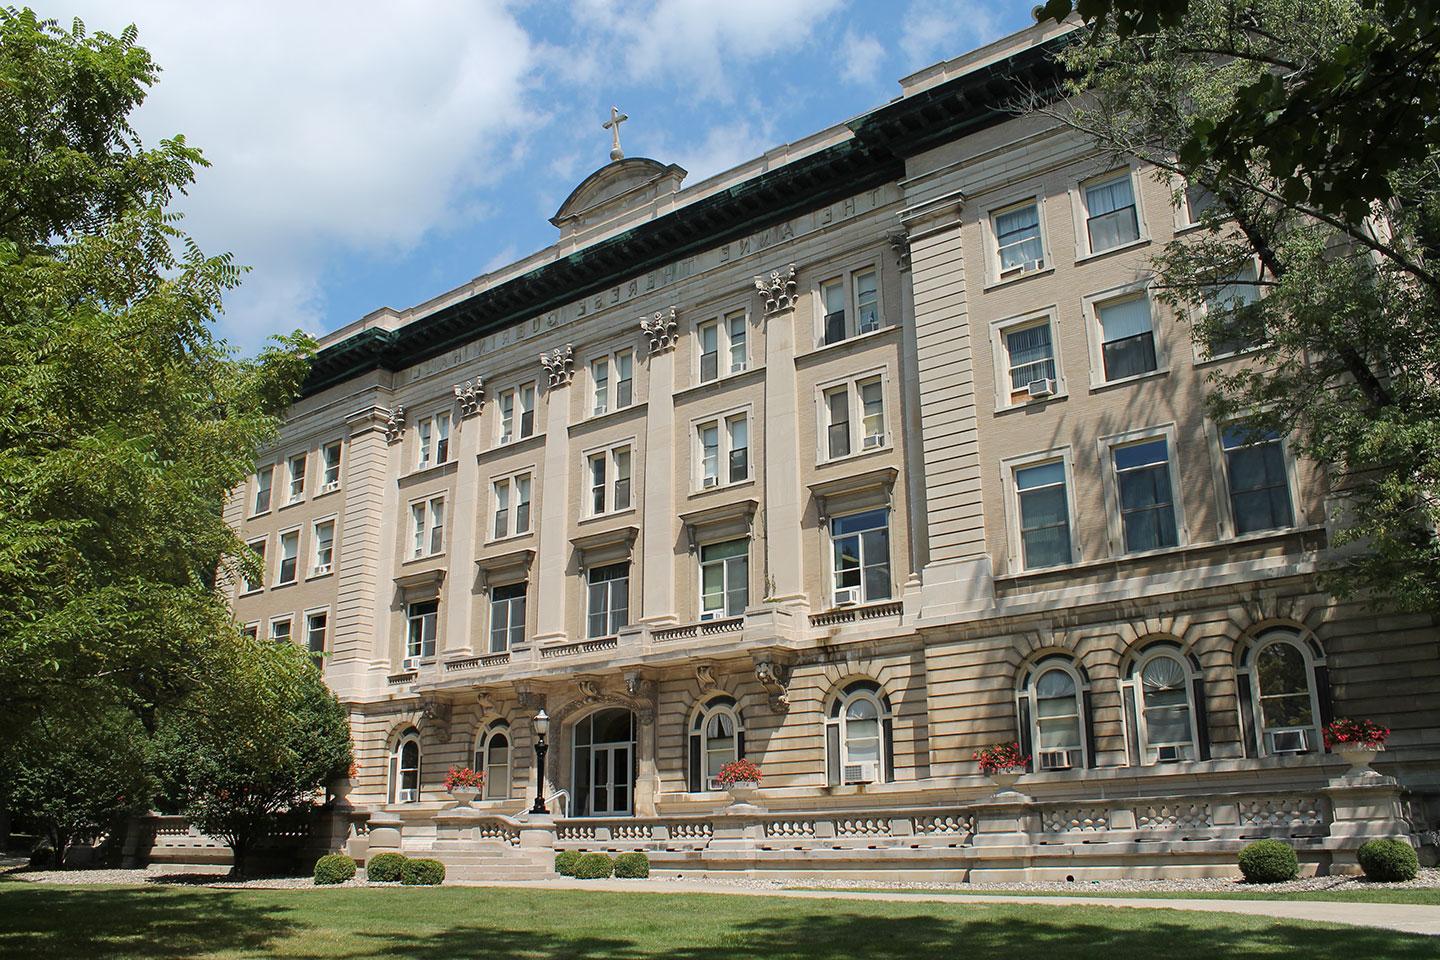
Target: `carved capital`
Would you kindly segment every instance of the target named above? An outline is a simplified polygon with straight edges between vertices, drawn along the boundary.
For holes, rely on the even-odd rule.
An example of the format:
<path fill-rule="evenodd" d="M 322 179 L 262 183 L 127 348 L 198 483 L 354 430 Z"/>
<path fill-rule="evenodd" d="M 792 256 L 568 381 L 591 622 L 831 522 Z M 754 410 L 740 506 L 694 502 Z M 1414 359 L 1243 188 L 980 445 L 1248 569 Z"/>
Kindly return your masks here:
<path fill-rule="evenodd" d="M 393 444 L 403 437 L 406 424 L 406 412 L 403 404 L 398 404 L 390 413 L 386 421 L 384 429 L 387 443 Z"/>
<path fill-rule="evenodd" d="M 671 348 L 675 345 L 678 339 L 677 309 L 672 307 L 667 310 L 659 311 L 650 317 L 643 317 L 640 322 L 641 329 L 649 341 L 649 351 L 652 355 Z"/>
<path fill-rule="evenodd" d="M 755 675 L 757 680 L 765 690 L 769 697 L 769 702 L 772 712 L 781 713 L 788 711 L 789 707 L 788 692 L 792 671 L 789 665 L 770 659 L 757 659 L 755 663 Z"/>
<path fill-rule="evenodd" d="M 477 376 L 453 387 L 455 397 L 460 409 L 461 417 L 467 417 L 477 414 L 482 410 L 484 399 L 484 391 L 483 378 Z"/>
<path fill-rule="evenodd" d="M 573 352 L 573 345 L 568 343 L 547 353 L 542 351 L 540 355 L 540 361 L 546 370 L 550 387 L 554 387 L 569 384 L 574 377 Z"/>
<path fill-rule="evenodd" d="M 909 235 L 903 232 L 888 234 L 887 239 L 897 259 L 897 266 L 903 271 L 911 269 L 911 256 Z"/>
<path fill-rule="evenodd" d="M 764 299 L 764 310 L 766 317 L 795 307 L 797 298 L 796 265 L 792 263 L 782 270 L 772 271 L 768 277 L 758 276 L 754 277 L 755 287 Z"/>

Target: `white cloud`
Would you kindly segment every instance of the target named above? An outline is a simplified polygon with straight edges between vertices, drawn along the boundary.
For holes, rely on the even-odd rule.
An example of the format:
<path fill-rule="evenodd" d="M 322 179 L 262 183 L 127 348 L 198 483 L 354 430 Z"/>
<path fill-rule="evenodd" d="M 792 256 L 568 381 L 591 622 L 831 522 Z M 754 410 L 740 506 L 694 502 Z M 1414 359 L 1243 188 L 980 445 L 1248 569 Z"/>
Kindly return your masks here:
<path fill-rule="evenodd" d="M 1003 32 L 1001 22 L 992 4 L 978 0 L 913 0 L 902 17 L 903 28 L 899 43 L 907 71 L 919 69 L 941 60 L 953 57 L 998 38 Z"/>
<path fill-rule="evenodd" d="M 347 322 L 351 317 L 327 318 L 319 279 L 333 259 L 349 251 L 372 256 L 404 251 L 438 226 L 477 208 L 469 195 L 524 159 L 512 134 L 527 121 L 526 82 L 533 65 L 532 43 L 499 0 L 439 0 L 403 5 L 315 0 L 304 2 L 195 3 L 191 0 L 130 0 L 121 16 L 106 0 L 45 1 L 41 11 L 64 19 L 77 12 L 91 29 L 117 33 L 131 19 L 139 25 L 139 39 L 164 70 L 135 122 L 147 143 L 180 131 L 214 163 L 178 206 L 187 213 L 187 227 L 207 251 L 230 250 L 253 270 L 229 300 L 224 332 L 246 349 L 254 349 L 269 331 Z"/>
<path fill-rule="evenodd" d="M 759 156 L 774 145 L 769 130 L 744 120 L 737 120 L 710 128 L 700 143 L 680 146 L 673 151 L 674 161 L 687 170 L 686 184 L 692 184 Z"/>
<path fill-rule="evenodd" d="M 844 64 L 843 75 L 847 81 L 861 85 L 867 85 L 875 82 L 886 54 L 883 44 L 873 36 L 861 36 L 852 30 L 847 30 L 842 41 L 841 57 Z"/>

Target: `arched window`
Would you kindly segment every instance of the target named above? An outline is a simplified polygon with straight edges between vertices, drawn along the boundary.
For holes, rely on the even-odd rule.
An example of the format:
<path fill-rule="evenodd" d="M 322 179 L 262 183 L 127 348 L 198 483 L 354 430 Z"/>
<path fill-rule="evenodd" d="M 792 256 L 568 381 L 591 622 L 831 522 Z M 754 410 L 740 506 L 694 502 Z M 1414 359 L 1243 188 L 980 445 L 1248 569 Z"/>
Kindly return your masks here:
<path fill-rule="evenodd" d="M 497 720 L 481 733 L 476 745 L 473 769 L 485 773 L 484 796 L 485 800 L 500 800 L 509 798 L 511 790 L 511 765 L 510 752 L 511 744 L 509 727 L 505 720 Z"/>
<path fill-rule="evenodd" d="M 711 780 L 717 776 L 722 765 L 745 756 L 744 725 L 735 700 L 728 696 L 715 696 L 696 711 L 691 723 L 689 738 L 689 776 L 688 788 L 693 792 L 712 789 Z"/>
<path fill-rule="evenodd" d="M 413 728 L 408 728 L 397 741 L 391 759 L 391 803 L 413 803 L 418 801 L 420 796 L 420 764 L 421 756 L 419 732 Z"/>
<path fill-rule="evenodd" d="M 1053 656 L 1042 660 L 1024 675 L 1017 696 L 1022 751 L 1033 756 L 1034 767 L 1039 770 L 1061 770 L 1088 766 L 1092 763 L 1087 709 L 1088 683 L 1082 673 L 1064 656 Z"/>
<path fill-rule="evenodd" d="M 893 781 L 893 723 L 890 702 L 876 682 L 860 679 L 848 685 L 832 701 L 826 721 L 827 782 L 831 785 Z"/>
<path fill-rule="evenodd" d="M 1304 640 L 1297 631 L 1286 628 L 1275 628 L 1261 633 L 1242 663 L 1242 671 L 1248 674 L 1248 683 L 1242 678 L 1242 712 L 1248 726 L 1255 730 L 1259 749 L 1263 756 L 1310 752 L 1319 749 L 1324 709 L 1323 696 L 1328 685 L 1323 656 L 1317 644 Z"/>
<path fill-rule="evenodd" d="M 1132 665 L 1131 688 L 1127 693 L 1127 708 L 1135 719 L 1140 763 L 1149 764 L 1204 759 L 1199 736 L 1204 724 L 1196 717 L 1196 689 L 1198 672 L 1177 647 L 1163 644 L 1143 655 Z"/>

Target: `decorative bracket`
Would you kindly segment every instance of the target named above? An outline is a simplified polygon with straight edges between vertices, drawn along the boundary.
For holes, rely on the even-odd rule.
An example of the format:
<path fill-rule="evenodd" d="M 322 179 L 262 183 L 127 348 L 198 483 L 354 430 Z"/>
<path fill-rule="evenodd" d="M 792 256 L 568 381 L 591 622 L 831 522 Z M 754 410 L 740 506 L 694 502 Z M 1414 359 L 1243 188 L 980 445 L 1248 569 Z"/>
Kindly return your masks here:
<path fill-rule="evenodd" d="M 434 725 L 437 734 L 442 742 L 450 740 L 450 723 L 452 712 L 451 704 L 445 701 L 428 698 L 421 701 L 420 708 L 420 715 L 422 719 Z"/>
<path fill-rule="evenodd" d="M 477 414 L 482 410 L 484 399 L 484 391 L 483 378 L 477 376 L 453 387 L 455 397 L 459 405 L 461 416 L 466 417 Z"/>
<path fill-rule="evenodd" d="M 573 354 L 573 344 L 566 343 L 563 347 L 559 347 L 548 353 L 541 351 L 540 360 L 546 370 L 550 387 L 554 387 L 569 384 L 574 377 Z"/>
<path fill-rule="evenodd" d="M 773 713 L 783 713 L 789 710 L 788 689 L 792 672 L 790 665 L 782 663 L 776 660 L 767 658 L 755 660 L 755 675 L 757 680 L 769 695 L 769 703 Z"/>
<path fill-rule="evenodd" d="M 675 307 L 671 307 L 666 311 L 658 311 L 651 317 L 643 317 L 640 322 L 641 330 L 649 340 L 650 354 L 655 354 L 675 346 L 678 339 L 677 311 Z"/>
<path fill-rule="evenodd" d="M 888 234 L 887 239 L 897 259 L 897 264 L 900 270 L 905 271 L 911 269 L 911 256 L 909 235 L 903 232 Z"/>
<path fill-rule="evenodd" d="M 768 277 L 758 276 L 754 278 L 755 287 L 765 300 L 765 316 L 769 316 L 793 308 L 796 304 L 797 298 L 796 265 L 792 263 L 785 269 L 772 271 Z"/>
<path fill-rule="evenodd" d="M 702 663 L 695 666 L 695 674 L 702 694 L 716 688 L 717 684 L 714 675 L 712 666 L 709 664 Z"/>
<path fill-rule="evenodd" d="M 387 443 L 393 444 L 403 437 L 406 423 L 406 412 L 403 404 L 398 404 L 390 413 L 385 423 L 384 429 Z"/>

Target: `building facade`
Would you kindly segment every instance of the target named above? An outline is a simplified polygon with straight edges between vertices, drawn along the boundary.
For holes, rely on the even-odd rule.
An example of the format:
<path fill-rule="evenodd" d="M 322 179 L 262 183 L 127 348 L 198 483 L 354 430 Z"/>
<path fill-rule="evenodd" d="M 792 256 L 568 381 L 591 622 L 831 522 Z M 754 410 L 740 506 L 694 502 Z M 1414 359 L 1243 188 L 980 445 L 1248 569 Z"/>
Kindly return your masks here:
<path fill-rule="evenodd" d="M 1426 843 L 1440 789 L 1440 635 L 1433 620 L 1337 602 L 1316 581 L 1329 556 L 1325 469 L 1292 456 L 1285 440 L 1206 419 L 1208 374 L 1252 361 L 1245 344 L 1212 358 L 1150 290 L 1148 257 L 1193 226 L 1195 197 L 1140 166 L 1113 167 L 1072 131 L 1006 109 L 1018 89 L 1055 90 L 1064 27 L 1037 27 L 902 80 L 902 97 L 872 112 L 689 187 L 682 169 L 646 159 L 613 159 L 578 186 L 553 219 L 561 235 L 553 247 L 407 311 L 380 310 L 327 337 L 277 443 L 229 505 L 229 519 L 266 562 L 263 582 L 233 581 L 235 615 L 257 635 L 308 645 L 351 714 L 359 769 L 344 798 L 354 809 L 350 849 L 423 849 L 487 876 L 530 846 L 649 851 L 657 869 L 898 871 L 957 878 L 1232 872 L 1237 846 L 1256 835 L 1289 837 L 1310 870 L 1347 870 L 1358 838 L 1398 834 Z M 1334 716 L 1373 717 L 1396 731 L 1376 775 L 1350 770 L 1322 744 L 1321 725 Z M 978 748 L 1014 740 L 1034 759 L 1015 791 L 1000 793 L 972 759 Z M 723 763 L 743 756 L 764 770 L 758 798 L 738 806 L 714 780 Z M 457 810 L 441 781 L 460 764 L 485 770 L 487 785 L 470 810 Z M 541 790 L 558 821 L 525 817 L 537 791 L 534 717 L 543 709 L 551 722 Z"/>

